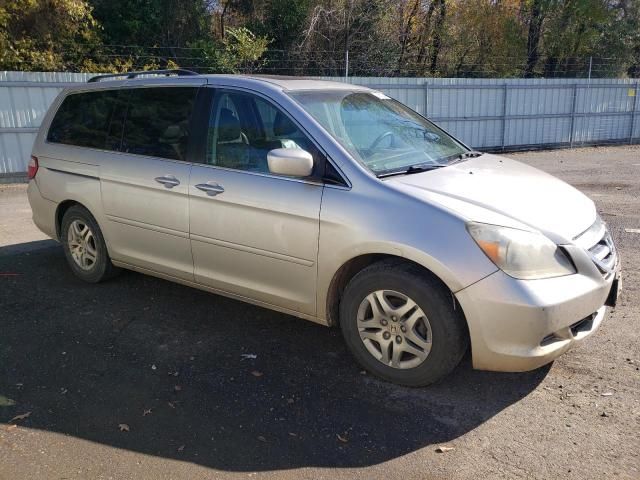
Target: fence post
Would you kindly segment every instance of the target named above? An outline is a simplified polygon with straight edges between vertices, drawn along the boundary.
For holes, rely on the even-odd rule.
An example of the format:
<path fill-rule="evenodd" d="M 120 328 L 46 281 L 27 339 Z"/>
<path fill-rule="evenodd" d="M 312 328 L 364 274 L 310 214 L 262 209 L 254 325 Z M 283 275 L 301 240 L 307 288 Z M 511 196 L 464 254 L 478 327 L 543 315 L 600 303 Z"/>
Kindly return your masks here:
<path fill-rule="evenodd" d="M 574 140 L 574 134 L 575 118 L 577 99 L 577 95 L 578 85 L 574 83 L 573 88 L 572 111 L 571 111 L 570 134 L 570 148 L 574 147 L 573 146 Z"/>
<path fill-rule="evenodd" d="M 508 85 L 506 82 L 503 86 L 503 99 L 502 122 L 502 144 L 501 146 L 503 151 L 505 150 L 506 138 L 507 111 L 508 91 Z"/>
<path fill-rule="evenodd" d="M 639 90 L 640 82 L 636 82 L 634 94 L 635 93 L 633 109 L 631 112 L 631 116 L 629 140 L 629 144 L 632 145 L 633 141 L 635 126 L 635 122 L 638 108 L 638 104 Z"/>
<path fill-rule="evenodd" d="M 424 89 L 424 102 L 423 106 L 424 112 L 424 117 L 428 117 L 428 100 L 429 86 L 428 82 L 423 83 Z"/>
<path fill-rule="evenodd" d="M 349 76 L 349 50 L 347 49 L 345 53 L 345 80 L 347 80 Z"/>

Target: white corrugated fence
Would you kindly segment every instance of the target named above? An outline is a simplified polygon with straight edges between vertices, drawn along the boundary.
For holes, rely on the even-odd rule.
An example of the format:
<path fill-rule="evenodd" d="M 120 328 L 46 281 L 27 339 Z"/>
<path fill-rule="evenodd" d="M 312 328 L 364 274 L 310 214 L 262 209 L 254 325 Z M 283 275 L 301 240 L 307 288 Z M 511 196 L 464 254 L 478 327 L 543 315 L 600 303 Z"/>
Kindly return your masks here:
<path fill-rule="evenodd" d="M 346 81 L 378 89 L 425 115 L 468 145 L 481 150 L 508 150 L 615 143 L 640 143 L 640 79 L 460 79 L 351 77 Z M 30 155 L 31 147 L 42 118 L 54 98 L 65 85 L 86 81 L 92 75 L 74 73 L 0 72 L 0 175 L 24 172 Z M 345 81 L 344 77 L 331 80 Z"/>

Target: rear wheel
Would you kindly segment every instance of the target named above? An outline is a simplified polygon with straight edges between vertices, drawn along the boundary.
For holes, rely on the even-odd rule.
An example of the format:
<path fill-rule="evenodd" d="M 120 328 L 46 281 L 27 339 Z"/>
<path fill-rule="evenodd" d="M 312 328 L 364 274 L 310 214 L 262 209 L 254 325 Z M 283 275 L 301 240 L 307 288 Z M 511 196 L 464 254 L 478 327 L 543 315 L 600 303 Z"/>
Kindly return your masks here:
<path fill-rule="evenodd" d="M 410 386 L 424 386 L 439 380 L 455 368 L 467 349 L 468 339 L 465 321 L 459 309 L 454 308 L 450 292 L 436 279 L 427 274 L 415 265 L 394 261 L 384 261 L 369 266 L 355 276 L 346 287 L 340 306 L 340 325 L 346 342 L 358 362 L 370 372 L 390 382 Z"/>
<path fill-rule="evenodd" d="M 113 266 L 109 257 L 102 233 L 96 221 L 87 209 L 79 205 L 74 205 L 65 212 L 61 225 L 61 240 L 67 261 L 75 275 L 86 282 L 97 283 L 112 277 L 117 273 L 118 269 Z"/>

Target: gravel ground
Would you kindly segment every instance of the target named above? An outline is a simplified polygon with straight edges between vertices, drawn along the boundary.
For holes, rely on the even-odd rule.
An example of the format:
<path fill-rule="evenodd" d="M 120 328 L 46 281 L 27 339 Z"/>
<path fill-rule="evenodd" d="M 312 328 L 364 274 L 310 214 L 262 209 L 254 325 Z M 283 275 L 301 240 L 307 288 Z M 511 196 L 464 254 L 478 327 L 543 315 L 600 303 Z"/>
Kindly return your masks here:
<path fill-rule="evenodd" d="M 256 307 L 130 272 L 102 285 L 86 285 L 75 279 L 67 268 L 60 247 L 44 238 L 30 223 L 24 185 L 0 185 L 0 479 L 171 478 L 378 478 L 431 479 L 524 478 L 547 479 L 640 478 L 640 291 L 640 235 L 624 229 L 640 229 L 640 147 L 611 147 L 539 152 L 508 155 L 559 176 L 589 195 L 610 225 L 623 259 L 624 289 L 617 308 L 609 313 L 600 331 L 547 367 L 520 375 L 472 371 L 468 359 L 443 383 L 422 389 L 406 389 L 382 382 L 361 373 L 343 346 L 339 332 Z M 439 446 L 454 448 L 438 454 Z M 10 419 L 31 412 L 24 419 Z"/>

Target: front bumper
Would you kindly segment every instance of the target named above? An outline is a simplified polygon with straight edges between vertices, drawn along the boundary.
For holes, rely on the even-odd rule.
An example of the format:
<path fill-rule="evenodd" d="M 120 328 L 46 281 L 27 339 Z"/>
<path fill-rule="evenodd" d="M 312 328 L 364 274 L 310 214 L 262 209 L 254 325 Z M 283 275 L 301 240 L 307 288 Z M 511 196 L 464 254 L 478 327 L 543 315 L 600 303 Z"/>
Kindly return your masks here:
<path fill-rule="evenodd" d="M 606 305 L 611 303 L 611 296 L 617 296 L 619 281 L 619 263 L 614 272 L 605 277 L 595 268 L 577 261 L 579 265 L 577 274 L 542 280 L 517 280 L 499 271 L 455 294 L 466 316 L 470 335 L 473 365 L 476 369 L 499 371 L 525 371 L 537 368 L 550 362 L 596 331 L 605 317 Z M 614 283 L 616 292 L 612 292 Z"/>

